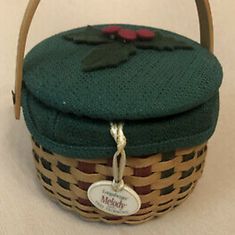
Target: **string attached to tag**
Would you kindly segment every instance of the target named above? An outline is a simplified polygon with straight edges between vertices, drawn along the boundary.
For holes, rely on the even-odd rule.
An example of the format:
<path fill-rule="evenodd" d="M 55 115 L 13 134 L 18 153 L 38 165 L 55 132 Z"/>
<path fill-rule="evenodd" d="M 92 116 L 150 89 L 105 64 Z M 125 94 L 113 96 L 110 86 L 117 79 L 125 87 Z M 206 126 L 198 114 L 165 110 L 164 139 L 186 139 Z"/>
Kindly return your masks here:
<path fill-rule="evenodd" d="M 123 179 L 126 163 L 127 161 L 126 156 L 125 149 L 127 142 L 126 138 L 123 131 L 124 123 L 111 123 L 110 132 L 115 141 L 117 145 L 117 150 L 113 157 L 113 181 L 105 180 L 99 181 L 94 183 L 89 187 L 88 192 L 88 197 L 92 204 L 97 208 L 109 214 L 120 216 L 126 216 L 134 214 L 139 211 L 141 206 L 141 202 L 140 198 L 136 192 L 131 188 L 125 184 Z"/>
<path fill-rule="evenodd" d="M 126 155 L 125 151 L 126 143 L 126 138 L 123 132 L 123 123 L 118 124 L 114 123 L 111 123 L 111 127 L 110 132 L 114 139 L 117 144 L 117 150 L 113 157 L 113 187 L 115 191 L 120 191 L 124 187 L 123 176 L 126 164 Z"/>

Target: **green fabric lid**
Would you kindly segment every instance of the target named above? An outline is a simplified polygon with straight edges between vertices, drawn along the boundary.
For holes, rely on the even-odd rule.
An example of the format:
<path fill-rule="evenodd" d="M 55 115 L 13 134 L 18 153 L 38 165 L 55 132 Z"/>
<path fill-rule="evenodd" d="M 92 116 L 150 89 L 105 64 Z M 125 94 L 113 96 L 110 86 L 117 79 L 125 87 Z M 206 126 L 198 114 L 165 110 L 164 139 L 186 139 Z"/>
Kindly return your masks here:
<path fill-rule="evenodd" d="M 162 51 L 138 49 L 138 53 L 130 60 L 120 65 L 116 68 L 108 68 L 91 72 L 85 72 L 81 70 L 81 61 L 84 57 L 95 45 L 75 44 L 62 38 L 67 32 L 62 33 L 45 40 L 32 49 L 25 59 L 24 72 L 24 84 L 31 94 L 46 105 L 62 112 L 76 115 L 80 117 L 84 116 L 95 119 L 96 118 L 104 120 L 139 120 L 163 117 L 180 113 L 190 110 L 206 102 L 216 94 L 221 84 L 222 78 L 222 69 L 216 57 L 197 43 L 184 37 L 171 32 L 156 29 L 164 35 L 169 36 L 188 43 L 193 46 L 193 50 L 188 50 Z M 141 26 L 131 26 L 129 25 L 124 27 L 135 29 L 144 28 Z M 76 29 L 70 32 L 75 32 L 83 29 Z"/>
<path fill-rule="evenodd" d="M 197 43 L 184 37 L 168 31 L 150 28 L 157 31 L 165 37 L 172 37 L 193 47 L 192 51 L 180 49 L 172 51 L 164 51 L 137 49 L 138 53 L 129 60 L 115 68 L 107 68 L 90 72 L 84 72 L 81 68 L 81 61 L 96 45 L 77 44 L 64 39 L 64 35 L 85 30 L 81 28 L 59 34 L 45 40 L 32 49 L 25 59 L 24 70 L 23 99 L 22 105 L 27 126 L 36 142 L 48 150 L 65 156 L 91 159 L 103 157 L 112 157 L 116 149 L 116 144 L 110 134 L 110 121 L 124 121 L 124 132 L 127 139 L 126 151 L 128 156 L 140 156 L 172 151 L 178 148 L 189 147 L 200 144 L 208 140 L 215 130 L 219 111 L 219 90 L 222 80 L 222 69 L 216 57 Z M 144 28 L 141 26 L 126 25 L 122 27 L 134 29 Z M 99 29 L 104 26 L 95 26 Z"/>
<path fill-rule="evenodd" d="M 31 94 L 25 87 L 23 90 L 23 108 L 25 120 L 28 128 L 35 141 L 51 152 L 74 158 L 94 159 L 101 158 L 112 158 L 116 150 L 116 144 L 110 133 L 110 125 L 109 121 L 94 119 L 83 116 L 78 116 L 61 112 L 46 105 L 41 102 Z M 154 154 L 160 152 L 166 152 L 173 151 L 178 148 L 191 147 L 201 144 L 208 140 L 214 132 L 217 121 L 219 109 L 219 96 L 218 93 L 205 103 L 195 108 L 184 113 L 163 118 L 129 121 L 125 121 L 124 126 L 124 133 L 127 139 L 127 144 L 125 149 L 128 156 L 142 156 Z"/>

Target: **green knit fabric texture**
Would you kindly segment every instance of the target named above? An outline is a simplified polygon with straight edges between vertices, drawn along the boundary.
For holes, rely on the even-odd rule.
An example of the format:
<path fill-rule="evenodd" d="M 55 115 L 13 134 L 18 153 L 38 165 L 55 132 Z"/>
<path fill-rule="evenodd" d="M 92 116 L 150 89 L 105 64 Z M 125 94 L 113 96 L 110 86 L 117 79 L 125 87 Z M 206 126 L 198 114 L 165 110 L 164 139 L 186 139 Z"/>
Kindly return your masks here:
<path fill-rule="evenodd" d="M 219 88 L 221 84 L 223 75 L 221 66 L 215 56 L 195 42 L 177 34 L 158 29 L 161 33 L 168 37 L 173 37 L 193 46 L 193 50 L 159 51 L 138 49 L 138 53 L 130 60 L 120 65 L 116 68 L 108 68 L 91 72 L 85 72 L 81 70 L 81 61 L 94 46 L 83 44 L 75 44 L 63 39 L 64 34 L 81 30 L 77 29 L 71 31 L 60 33 L 41 42 L 29 52 L 25 59 L 24 70 L 23 99 L 22 103 L 25 120 L 29 130 L 36 141 L 51 152 L 74 158 L 93 159 L 103 157 L 111 158 L 116 150 L 116 145 L 110 134 L 110 121 L 116 122 L 120 121 L 124 122 L 124 132 L 127 138 L 126 152 L 128 156 L 140 156 L 172 151 L 177 148 L 190 147 L 204 142 L 209 139 L 214 132 L 216 126 L 219 110 Z M 124 25 L 126 28 L 137 29 L 144 26 Z"/>
<path fill-rule="evenodd" d="M 23 108 L 25 120 L 29 130 L 36 141 L 45 148 L 52 152 L 64 155 L 69 157 L 89 159 L 104 158 L 111 158 L 116 151 L 116 144 L 110 134 L 110 121 L 89 118 L 84 116 L 79 116 L 72 114 L 68 114 L 61 112 L 46 105 L 41 102 L 31 94 L 25 87 L 23 90 Z M 167 152 L 175 150 L 176 148 L 191 147 L 202 143 L 209 139 L 214 132 L 217 122 L 219 107 L 219 95 L 217 94 L 207 102 L 192 110 L 177 115 L 173 115 L 168 117 L 142 120 L 125 121 L 124 127 L 124 131 L 127 141 L 126 152 L 128 156 L 138 156 L 149 155 L 161 152 Z"/>
<path fill-rule="evenodd" d="M 76 29 L 71 31 L 56 35 L 42 42 L 30 51 L 25 60 L 24 73 L 24 79 L 25 85 L 30 92 L 42 102 L 63 112 L 111 121 L 116 120 L 137 120 L 167 116 L 183 112 L 196 107 L 210 99 L 217 92 L 222 80 L 222 69 L 216 57 L 197 43 L 184 37 L 171 32 L 160 30 L 161 34 L 167 37 L 174 37 L 180 41 L 184 41 L 188 44 L 194 46 L 193 50 L 160 51 L 138 49 L 136 55 L 130 60 L 120 65 L 116 68 L 108 68 L 91 72 L 85 72 L 81 70 L 81 60 L 96 46 L 84 44 L 76 44 L 64 39 L 62 36 L 80 29 Z M 124 26 L 134 29 L 142 28 L 142 26 Z"/>

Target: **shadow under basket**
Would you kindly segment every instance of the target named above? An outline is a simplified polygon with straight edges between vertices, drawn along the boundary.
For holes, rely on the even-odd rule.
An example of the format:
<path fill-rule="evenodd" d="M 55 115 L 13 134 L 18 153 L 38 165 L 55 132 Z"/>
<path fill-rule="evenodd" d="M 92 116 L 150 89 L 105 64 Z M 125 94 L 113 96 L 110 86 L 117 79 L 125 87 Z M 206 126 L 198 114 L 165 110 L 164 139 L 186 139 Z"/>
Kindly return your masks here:
<path fill-rule="evenodd" d="M 121 223 L 134 224 L 142 223 L 168 212 L 186 200 L 193 190 L 203 171 L 207 149 L 207 144 L 205 143 L 199 146 L 185 149 L 180 149 L 173 152 L 142 157 L 128 157 L 124 173 L 124 179 L 125 183 L 136 191 L 140 197 L 141 201 L 141 208 L 136 214 L 125 217 L 120 217 L 112 216 L 94 207 L 87 197 L 87 190 L 91 184 L 101 180 L 112 180 L 112 160 L 103 159 L 95 160 L 89 160 L 73 159 L 54 154 L 40 146 L 33 140 L 33 153 L 36 167 L 39 179 L 43 187 L 49 195 L 66 208 L 78 213 L 84 218 L 93 221 L 100 221 L 117 224 Z"/>

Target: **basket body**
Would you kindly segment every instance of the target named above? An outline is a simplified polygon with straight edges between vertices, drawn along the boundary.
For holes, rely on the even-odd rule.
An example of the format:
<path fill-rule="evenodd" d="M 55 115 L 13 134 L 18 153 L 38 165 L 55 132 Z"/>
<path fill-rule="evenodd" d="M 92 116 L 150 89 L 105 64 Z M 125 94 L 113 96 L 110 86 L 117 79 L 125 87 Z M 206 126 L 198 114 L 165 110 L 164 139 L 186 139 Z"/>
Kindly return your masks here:
<path fill-rule="evenodd" d="M 135 25 L 101 25 L 84 27 L 60 33 L 41 42 L 25 56 L 25 50 L 29 29 L 40 0 L 29 0 L 22 23 L 18 42 L 15 91 L 12 92 L 16 119 L 20 119 L 20 107 L 22 106 L 27 127 L 33 137 L 33 154 L 39 179 L 44 189 L 49 195 L 66 208 L 76 212 L 88 220 L 119 224 L 120 223 L 135 224 L 144 222 L 166 213 L 179 205 L 191 194 L 203 172 L 207 148 L 207 141 L 215 131 L 219 112 L 219 88 L 222 82 L 223 72 L 219 61 L 213 54 L 214 43 L 212 17 L 208 0 L 196 0 L 200 24 L 201 46 L 196 42 L 176 33 L 156 28 Z M 88 190 L 93 183 L 101 183 L 102 180 L 113 180 L 113 185 L 123 182 L 137 193 L 139 211 L 133 215 L 121 217 L 113 216 L 96 208 L 88 198 Z M 117 31 L 110 33 L 110 26 L 112 30 L 116 27 Z M 124 122 L 114 124 L 116 119 Z M 125 122 L 125 131 L 122 130 Z M 176 151 L 165 152 L 171 149 Z"/>
<path fill-rule="evenodd" d="M 207 149 L 206 143 L 195 147 L 184 149 L 180 149 L 170 153 L 134 158 L 129 157 L 127 163 L 124 174 L 124 179 L 125 183 L 136 191 L 140 197 L 141 201 L 141 208 L 136 214 L 125 217 L 118 217 L 112 216 L 101 211 L 94 207 L 88 199 L 87 194 L 87 190 L 91 184 L 100 180 L 112 180 L 112 161 L 107 159 L 89 160 L 73 159 L 54 154 L 40 146 L 33 140 L 33 151 L 35 163 L 39 179 L 43 187 L 48 194 L 63 206 L 78 213 L 84 218 L 93 221 L 102 221 L 108 223 L 122 223 L 133 224 L 142 223 L 156 217 L 166 213 L 179 205 L 190 195 L 194 188 L 203 171 Z"/>

